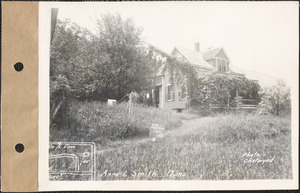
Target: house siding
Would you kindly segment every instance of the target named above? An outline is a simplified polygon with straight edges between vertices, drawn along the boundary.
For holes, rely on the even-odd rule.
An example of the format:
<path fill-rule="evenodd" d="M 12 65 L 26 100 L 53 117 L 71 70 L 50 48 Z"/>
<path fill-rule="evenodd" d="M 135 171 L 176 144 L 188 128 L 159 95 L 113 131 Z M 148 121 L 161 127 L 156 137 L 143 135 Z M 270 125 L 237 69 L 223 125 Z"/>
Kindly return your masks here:
<path fill-rule="evenodd" d="M 155 86 L 161 86 L 162 84 L 162 77 L 160 76 L 158 77 L 156 77 L 155 80 Z"/>
<path fill-rule="evenodd" d="M 226 72 L 228 72 L 229 66 L 229 57 L 228 59 L 223 50 L 223 49 L 221 50 L 220 51 L 215 57 L 217 58 L 221 58 L 226 60 L 227 61 L 226 64 Z"/>
<path fill-rule="evenodd" d="M 181 85 L 176 84 L 176 80 L 174 83 L 172 80 L 168 71 L 169 70 L 165 70 L 160 80 L 156 79 L 155 85 L 160 87 L 159 88 L 159 107 L 161 108 L 173 110 L 176 109 L 183 109 L 188 108 L 188 99 L 186 98 L 187 99 L 182 100 L 179 94 L 179 91 L 182 95 L 181 86 Z M 229 62 L 227 57 L 223 49 L 218 52 L 216 56 L 205 61 L 208 62 L 213 68 L 214 66 L 216 71 L 217 63 L 216 58 L 222 58 L 227 60 L 227 69 L 228 71 Z M 183 55 L 177 49 L 174 49 L 171 55 L 176 58 L 180 61 L 190 63 L 190 61 Z M 167 96 L 168 90 L 168 85 L 173 85 L 172 92 L 173 99 L 168 101 L 167 99 L 168 95 Z M 197 68 L 198 74 L 198 78 L 201 76 L 202 72 L 213 71 L 214 71 L 214 69 L 210 69 L 200 68 L 201 67 Z M 171 88 L 170 86 L 169 89 Z"/>
<path fill-rule="evenodd" d="M 162 92 L 163 90 L 161 85 L 159 88 L 159 94 L 160 92 L 159 99 L 160 102 L 159 103 L 159 108 L 163 108 L 164 102 L 164 98 L 163 100 L 164 93 Z"/>
<path fill-rule="evenodd" d="M 164 83 L 162 89 L 164 89 L 164 92 L 160 92 L 161 94 L 161 98 L 164 100 L 161 100 L 162 102 L 160 106 L 161 107 L 165 109 L 168 109 L 173 110 L 179 108 L 186 108 L 187 106 L 187 100 L 181 100 L 178 94 L 181 90 L 180 86 L 175 83 L 171 82 L 170 77 L 170 76 L 166 74 L 164 77 L 163 81 Z M 174 99 L 171 101 L 166 100 L 166 93 L 168 92 L 166 88 L 167 84 L 168 85 L 171 84 L 174 86 Z"/>
<path fill-rule="evenodd" d="M 224 59 L 228 60 L 228 59 L 225 54 L 223 50 L 224 49 L 220 50 L 216 56 L 215 57 L 223 58 Z"/>

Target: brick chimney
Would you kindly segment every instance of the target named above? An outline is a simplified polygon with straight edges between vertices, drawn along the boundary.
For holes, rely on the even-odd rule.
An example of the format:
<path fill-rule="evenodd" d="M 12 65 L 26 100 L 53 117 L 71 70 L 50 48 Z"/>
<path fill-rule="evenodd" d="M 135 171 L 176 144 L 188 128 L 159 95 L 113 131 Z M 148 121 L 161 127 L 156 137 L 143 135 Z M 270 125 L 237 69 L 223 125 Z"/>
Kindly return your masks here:
<path fill-rule="evenodd" d="M 200 42 L 196 42 L 194 45 L 194 49 L 196 52 L 200 52 Z"/>

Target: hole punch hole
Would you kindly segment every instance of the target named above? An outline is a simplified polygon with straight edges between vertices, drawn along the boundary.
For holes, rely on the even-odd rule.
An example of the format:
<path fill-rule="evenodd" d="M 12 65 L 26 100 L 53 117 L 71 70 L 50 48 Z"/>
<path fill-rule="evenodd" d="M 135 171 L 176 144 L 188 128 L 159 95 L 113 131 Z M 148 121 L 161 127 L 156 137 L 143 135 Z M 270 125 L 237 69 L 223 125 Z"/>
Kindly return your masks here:
<path fill-rule="evenodd" d="M 23 70 L 24 66 L 21 62 L 19 62 L 14 65 L 15 70 L 19 72 Z"/>
<path fill-rule="evenodd" d="M 19 153 L 23 152 L 25 148 L 23 144 L 20 143 L 15 146 L 15 150 Z"/>

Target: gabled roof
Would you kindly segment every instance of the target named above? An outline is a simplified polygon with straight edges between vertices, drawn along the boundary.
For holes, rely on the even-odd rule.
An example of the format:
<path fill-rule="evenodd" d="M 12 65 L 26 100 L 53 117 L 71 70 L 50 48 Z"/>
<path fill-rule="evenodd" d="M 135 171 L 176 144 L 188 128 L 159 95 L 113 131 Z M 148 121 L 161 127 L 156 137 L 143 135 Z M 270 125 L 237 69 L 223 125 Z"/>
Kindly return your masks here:
<path fill-rule="evenodd" d="M 156 76 L 163 76 L 165 72 L 166 66 L 167 65 L 163 64 L 156 70 Z"/>
<path fill-rule="evenodd" d="M 222 50 L 227 58 L 229 59 L 227 55 L 222 47 L 210 49 L 203 52 L 199 52 L 189 49 L 188 49 L 178 46 L 175 47 L 172 52 L 171 55 L 151 45 L 150 44 L 151 49 L 167 57 L 179 59 L 175 56 L 176 52 L 180 54 L 188 62 L 182 61 L 185 63 L 191 66 L 200 74 L 207 71 L 215 70 L 215 69 L 211 64 L 206 61 L 207 60 L 214 57 Z M 229 68 L 228 73 L 231 74 L 240 76 L 244 76 L 245 74 L 239 70 L 234 67 L 234 65 L 230 65 Z M 163 76 L 166 70 L 166 66 L 167 65 L 163 64 L 157 68 L 156 71 L 156 76 Z"/>
<path fill-rule="evenodd" d="M 230 60 L 230 59 L 223 48 L 222 47 L 219 47 L 215 48 L 209 48 L 209 49 L 202 52 L 203 56 L 205 60 L 208 60 L 215 57 L 222 51 L 225 56 L 229 62 Z"/>
<path fill-rule="evenodd" d="M 212 48 L 214 49 L 210 49 L 203 52 L 203 57 L 205 60 L 215 57 L 222 49 L 223 48 Z"/>
<path fill-rule="evenodd" d="M 213 69 L 213 67 L 206 61 L 205 61 L 201 52 L 194 51 L 192 50 L 177 46 L 173 49 L 172 54 L 173 55 L 176 50 L 183 55 L 185 59 L 186 59 L 192 64 L 196 67 L 200 67 L 209 69 Z"/>

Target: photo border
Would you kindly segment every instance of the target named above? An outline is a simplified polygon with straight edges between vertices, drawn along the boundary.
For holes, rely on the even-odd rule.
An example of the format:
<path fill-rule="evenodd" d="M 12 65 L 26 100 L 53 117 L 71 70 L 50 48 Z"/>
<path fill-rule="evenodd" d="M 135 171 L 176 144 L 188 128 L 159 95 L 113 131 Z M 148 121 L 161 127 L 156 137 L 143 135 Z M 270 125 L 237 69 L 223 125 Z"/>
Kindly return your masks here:
<path fill-rule="evenodd" d="M 291 88 L 292 104 L 292 157 L 293 179 L 287 180 L 200 180 L 183 180 L 177 181 L 173 180 L 151 181 L 139 181 L 135 180 L 129 181 L 73 181 L 48 181 L 48 155 L 49 133 L 49 69 L 50 47 L 50 26 L 51 8 L 62 7 L 79 6 L 88 4 L 90 5 L 104 3 L 110 3 L 116 6 L 120 6 L 124 3 L 132 3 L 136 5 L 141 4 L 146 4 L 146 2 L 85 2 L 67 2 L 40 2 L 39 5 L 39 191 L 50 191 L 57 190 L 61 191 L 68 190 L 255 190 L 298 189 L 298 177 L 299 165 L 298 167 L 299 122 L 298 118 L 299 112 L 299 91 L 298 93 L 299 84 L 298 80 L 292 82 Z M 299 73 L 299 65 L 296 71 L 295 68 L 295 73 Z M 254 3 L 252 2 L 234 2 L 237 3 Z M 179 2 L 163 2 L 166 3 L 181 3 Z M 148 3 L 163 3 L 161 2 L 147 2 Z M 197 2 L 200 3 L 210 3 L 208 2 Z M 294 3 L 298 6 L 295 2 L 286 2 L 289 3 Z M 268 3 L 277 3 L 275 2 L 265 2 Z M 294 77 L 299 78 L 298 74 Z M 191 2 L 183 2 L 186 3 L 193 3 Z"/>

